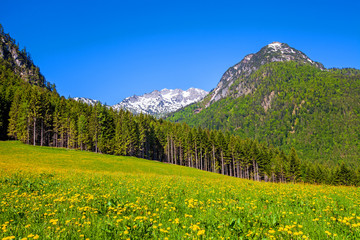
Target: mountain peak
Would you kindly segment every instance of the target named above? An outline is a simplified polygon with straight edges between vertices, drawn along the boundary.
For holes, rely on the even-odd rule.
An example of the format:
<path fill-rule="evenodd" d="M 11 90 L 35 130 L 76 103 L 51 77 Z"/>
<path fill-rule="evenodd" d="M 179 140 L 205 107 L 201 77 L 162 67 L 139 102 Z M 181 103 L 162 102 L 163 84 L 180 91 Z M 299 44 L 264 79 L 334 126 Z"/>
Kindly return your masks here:
<path fill-rule="evenodd" d="M 173 112 L 181 108 L 203 99 L 203 98 L 209 93 L 203 90 L 195 88 L 190 88 L 185 91 L 181 89 L 169 89 L 165 88 L 159 91 L 157 90 L 139 96 L 133 97 L 129 97 L 125 99 L 121 102 L 111 107 L 115 109 L 126 109 L 136 114 L 143 113 L 158 116 L 162 116 L 168 113 Z"/>
<path fill-rule="evenodd" d="M 281 48 L 283 43 L 278 42 L 274 41 L 276 42 L 272 42 L 272 43 L 267 45 L 268 47 L 276 49 Z"/>
<path fill-rule="evenodd" d="M 31 58 L 29 53 L 26 50 L 26 48 L 20 50 L 18 45 L 15 40 L 11 38 L 9 34 L 5 34 L 3 28 L 0 23 L 0 58 L 6 61 L 14 70 L 14 72 L 26 82 L 28 82 L 33 85 L 37 85 L 41 87 L 46 87 L 50 90 L 52 88 L 50 83 L 46 81 L 45 77 L 41 73 L 39 67 L 36 66 Z"/>
<path fill-rule="evenodd" d="M 211 93 L 212 95 L 211 99 L 207 106 L 212 103 L 217 101 L 229 95 L 229 91 L 231 86 L 241 76 L 248 76 L 257 70 L 263 65 L 269 63 L 274 62 L 297 61 L 295 62 L 310 64 L 320 69 L 325 70 L 324 66 L 320 63 L 313 61 L 302 52 L 291 47 L 288 44 L 275 41 L 267 45 L 260 49 L 261 50 L 254 54 L 249 54 L 244 57 L 240 62 L 231 67 L 224 73 L 217 86 Z M 246 94 L 252 91 L 248 89 L 241 87 L 241 91 L 238 95 Z"/>
<path fill-rule="evenodd" d="M 98 100 L 94 100 L 89 98 L 81 97 L 76 97 L 72 98 L 73 100 L 81 102 L 94 106 L 99 102 Z"/>
<path fill-rule="evenodd" d="M 155 90 L 149 93 L 147 93 L 138 96 L 134 95 L 126 98 L 119 103 L 111 106 L 114 110 L 124 109 L 128 110 L 135 114 L 143 113 L 153 115 L 158 117 L 162 117 L 168 113 L 176 111 L 179 109 L 198 101 L 202 100 L 208 93 L 207 91 L 200 89 L 192 87 L 185 91 L 181 89 L 169 89 L 165 88 L 161 90 Z M 90 105 L 96 105 L 99 101 L 88 98 L 78 97 L 71 98 L 73 99 Z"/>

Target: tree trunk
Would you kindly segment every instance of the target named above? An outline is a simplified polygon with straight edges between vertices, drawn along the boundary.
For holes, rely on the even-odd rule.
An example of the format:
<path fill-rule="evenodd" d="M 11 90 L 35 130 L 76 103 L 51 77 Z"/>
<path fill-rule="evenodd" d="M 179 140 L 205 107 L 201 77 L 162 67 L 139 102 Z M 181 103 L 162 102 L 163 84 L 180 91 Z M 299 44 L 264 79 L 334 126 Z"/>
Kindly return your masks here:
<path fill-rule="evenodd" d="M 253 180 L 256 180 L 255 175 L 256 177 L 256 172 L 255 159 L 253 159 Z"/>
<path fill-rule="evenodd" d="M 171 163 L 175 162 L 174 161 L 174 146 L 173 139 L 171 136 L 170 140 L 171 138 L 171 153 L 172 151 L 171 158 Z"/>
<path fill-rule="evenodd" d="M 221 169 L 221 174 L 224 175 L 224 161 L 223 152 L 221 149 L 221 166 L 222 164 Z"/>
<path fill-rule="evenodd" d="M 30 118 L 28 118 L 27 131 L 27 139 L 26 140 L 27 144 L 30 144 Z"/>
<path fill-rule="evenodd" d="M 44 144 L 44 124 L 42 119 L 41 124 L 41 146 L 45 145 Z"/>
<path fill-rule="evenodd" d="M 180 150 L 179 148 L 180 154 L 180 159 L 179 159 L 181 167 L 183 164 L 183 155 L 182 157 L 183 153 L 183 150 L 181 144 L 180 145 Z"/>
<path fill-rule="evenodd" d="M 197 150 L 197 146 L 195 143 L 195 167 L 198 168 L 198 161 Z"/>
<path fill-rule="evenodd" d="M 237 176 L 239 179 L 240 175 L 240 171 L 239 162 L 238 160 L 236 165 L 237 171 Z"/>
<path fill-rule="evenodd" d="M 167 136 L 167 160 L 168 164 L 170 161 L 170 143 L 169 136 Z"/>
<path fill-rule="evenodd" d="M 215 147 L 213 144 L 213 152 L 212 150 L 213 154 L 213 172 L 216 172 L 216 167 L 215 152 Z"/>
<path fill-rule="evenodd" d="M 173 149 L 174 155 L 173 156 L 173 160 L 172 164 L 176 164 L 177 154 L 175 141 L 173 141 Z"/>
<path fill-rule="evenodd" d="M 36 123 L 37 119 L 35 118 L 33 118 L 33 144 L 35 147 L 36 143 Z"/>
<path fill-rule="evenodd" d="M 236 177 L 236 173 L 235 164 L 235 160 L 233 155 L 232 162 L 232 168 L 233 176 Z"/>
<path fill-rule="evenodd" d="M 204 157 L 204 169 L 205 171 L 209 171 L 208 166 L 207 156 L 207 152 L 205 150 Z"/>

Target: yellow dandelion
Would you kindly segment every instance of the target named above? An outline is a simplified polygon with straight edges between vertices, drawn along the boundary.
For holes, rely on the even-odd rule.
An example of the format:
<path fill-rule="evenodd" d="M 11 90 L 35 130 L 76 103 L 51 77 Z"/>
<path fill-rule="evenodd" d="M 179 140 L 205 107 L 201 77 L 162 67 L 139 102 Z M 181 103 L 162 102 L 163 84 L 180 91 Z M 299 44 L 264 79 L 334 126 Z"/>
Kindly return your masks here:
<path fill-rule="evenodd" d="M 204 235 L 205 234 L 205 230 L 199 230 L 197 234 L 199 236 Z"/>

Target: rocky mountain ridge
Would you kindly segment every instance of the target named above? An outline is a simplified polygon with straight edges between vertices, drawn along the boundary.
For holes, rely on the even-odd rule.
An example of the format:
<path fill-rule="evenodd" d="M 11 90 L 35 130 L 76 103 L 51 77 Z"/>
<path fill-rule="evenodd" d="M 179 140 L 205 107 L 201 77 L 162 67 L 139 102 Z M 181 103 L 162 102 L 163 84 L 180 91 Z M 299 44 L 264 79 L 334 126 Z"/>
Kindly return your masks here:
<path fill-rule="evenodd" d="M 326 68 L 320 63 L 316 62 L 312 60 L 303 53 L 302 52 L 291 47 L 287 43 L 274 42 L 260 49 L 261 50 L 254 54 L 249 54 L 244 57 L 240 62 L 231 67 L 224 73 L 217 86 L 210 93 L 211 97 L 209 101 L 206 105 L 206 107 L 219 100 L 228 96 L 233 92 L 236 92 L 237 97 L 248 94 L 253 91 L 253 86 L 244 82 L 237 82 L 235 81 L 241 77 L 246 77 L 257 70 L 263 65 L 273 62 L 278 62 L 293 61 L 301 63 L 308 63 L 320 69 L 324 70 Z"/>
<path fill-rule="evenodd" d="M 5 33 L 3 28 L 0 23 L 0 59 L 4 60 L 9 64 L 10 64 L 16 74 L 20 76 L 25 82 L 29 82 L 31 84 L 49 88 L 54 88 L 54 86 L 50 86 L 50 83 L 46 82 L 45 77 L 40 73 L 40 69 L 34 64 L 29 53 L 25 49 L 20 50 L 18 43 L 14 39 L 10 37 L 10 35 Z"/>
<path fill-rule="evenodd" d="M 125 109 L 130 111 L 135 114 L 139 114 L 141 113 L 153 115 L 159 117 L 165 116 L 168 113 L 173 112 L 179 109 L 187 106 L 195 102 L 202 100 L 208 93 L 207 91 L 200 89 L 194 88 L 190 88 L 185 91 L 181 89 L 165 89 L 159 90 L 155 90 L 149 93 L 144 94 L 139 96 L 135 95 L 126 98 L 119 103 L 112 106 L 108 106 L 116 110 Z M 87 98 L 79 97 L 75 97 L 74 100 L 83 102 L 92 105 L 96 104 L 100 101 Z"/>
<path fill-rule="evenodd" d="M 168 113 L 173 112 L 177 110 L 193 103 L 201 100 L 209 93 L 204 90 L 195 88 L 190 88 L 186 91 L 179 89 L 167 89 L 165 88 L 160 91 L 156 90 L 150 93 L 145 94 L 140 96 L 135 95 L 124 99 L 123 101 L 111 107 L 115 109 L 126 109 L 136 114 L 143 113 L 158 116 L 163 116 Z"/>
<path fill-rule="evenodd" d="M 97 100 L 94 100 L 89 98 L 79 97 L 73 97 L 75 98 L 71 98 L 77 101 L 79 101 L 87 104 L 90 105 L 94 106 L 95 105 L 99 102 L 101 101 Z"/>

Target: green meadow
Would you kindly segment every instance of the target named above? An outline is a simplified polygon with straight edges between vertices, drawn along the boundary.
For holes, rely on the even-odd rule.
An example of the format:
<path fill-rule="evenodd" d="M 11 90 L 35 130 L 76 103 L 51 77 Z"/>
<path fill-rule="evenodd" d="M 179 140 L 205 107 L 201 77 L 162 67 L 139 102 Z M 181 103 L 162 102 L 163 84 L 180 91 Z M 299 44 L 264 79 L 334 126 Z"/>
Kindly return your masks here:
<path fill-rule="evenodd" d="M 285 184 L 257 182 L 229 177 L 185 167 L 131 157 L 120 157 L 73 150 L 25 145 L 14 141 L 0 142 L 0 239 L 173 239 L 360 239 L 360 190 L 355 187 L 297 184 Z"/>

